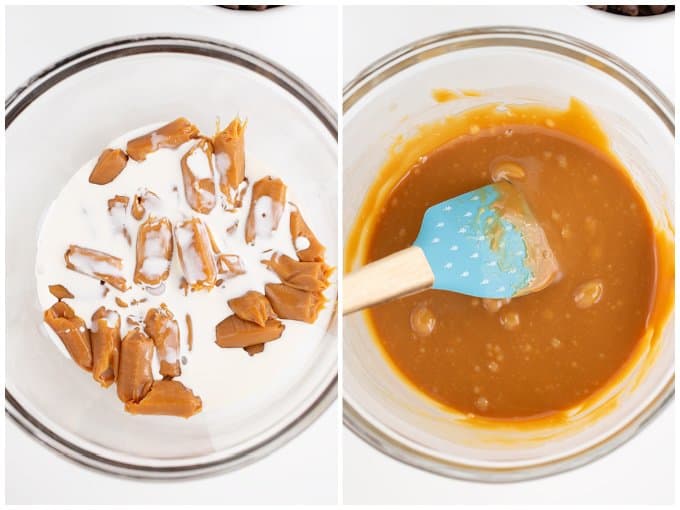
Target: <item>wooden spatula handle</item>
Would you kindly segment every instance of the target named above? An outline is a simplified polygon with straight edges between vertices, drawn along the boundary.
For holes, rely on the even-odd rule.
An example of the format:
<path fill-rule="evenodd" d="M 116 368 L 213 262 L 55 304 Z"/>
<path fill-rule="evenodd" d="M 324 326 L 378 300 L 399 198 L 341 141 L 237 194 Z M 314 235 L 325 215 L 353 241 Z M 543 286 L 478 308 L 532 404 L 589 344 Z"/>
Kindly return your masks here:
<path fill-rule="evenodd" d="M 405 295 L 430 288 L 434 281 L 434 275 L 422 250 L 415 245 L 369 264 L 348 275 L 343 278 L 343 315 L 347 314 Z"/>

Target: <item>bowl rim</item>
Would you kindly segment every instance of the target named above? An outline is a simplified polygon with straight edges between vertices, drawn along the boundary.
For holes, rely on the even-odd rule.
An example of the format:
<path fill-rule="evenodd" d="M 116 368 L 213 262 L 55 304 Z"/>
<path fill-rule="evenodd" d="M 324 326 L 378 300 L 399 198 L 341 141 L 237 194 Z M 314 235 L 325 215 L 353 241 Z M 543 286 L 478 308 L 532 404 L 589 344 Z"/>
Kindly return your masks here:
<path fill-rule="evenodd" d="M 299 77 L 279 64 L 257 53 L 238 45 L 210 38 L 165 33 L 136 35 L 111 39 L 82 48 L 45 67 L 16 88 L 5 100 L 5 131 L 31 103 L 60 82 L 81 71 L 115 59 L 144 54 L 175 53 L 210 58 L 234 64 L 259 75 L 276 84 L 302 104 L 337 142 L 338 137 L 337 114 L 324 99 Z M 108 474 L 135 479 L 170 480 L 199 478 L 239 469 L 267 456 L 300 434 L 328 409 L 337 396 L 337 353 L 336 359 L 329 372 L 326 385 L 317 389 L 312 401 L 284 428 L 244 450 L 218 459 L 189 465 L 154 467 L 108 459 L 78 446 L 51 430 L 29 413 L 5 387 L 5 414 L 25 432 L 52 451 L 78 465 Z M 335 308 L 329 322 L 337 321 L 337 312 Z"/>
<path fill-rule="evenodd" d="M 378 59 L 361 70 L 343 89 L 343 114 L 347 115 L 356 104 L 376 87 L 400 72 L 420 62 L 461 50 L 488 47 L 514 47 L 538 50 L 571 58 L 605 73 L 631 90 L 648 106 L 674 137 L 675 129 L 673 104 L 659 88 L 632 66 L 613 54 L 583 40 L 558 32 L 523 26 L 482 26 L 445 32 L 422 38 L 402 46 Z M 377 427 L 343 393 L 343 424 L 364 442 L 393 459 L 434 474 L 458 479 L 491 483 L 503 483 L 535 479 L 553 475 L 574 469 L 591 462 L 611 452 L 629 440 L 663 410 L 674 398 L 674 370 L 671 369 L 667 381 L 660 386 L 649 403 L 637 414 L 608 433 L 607 437 L 595 444 L 551 461 L 509 468 L 486 468 L 467 463 L 454 462 L 418 451 L 400 440 L 405 438 L 396 433 L 386 434 Z"/>

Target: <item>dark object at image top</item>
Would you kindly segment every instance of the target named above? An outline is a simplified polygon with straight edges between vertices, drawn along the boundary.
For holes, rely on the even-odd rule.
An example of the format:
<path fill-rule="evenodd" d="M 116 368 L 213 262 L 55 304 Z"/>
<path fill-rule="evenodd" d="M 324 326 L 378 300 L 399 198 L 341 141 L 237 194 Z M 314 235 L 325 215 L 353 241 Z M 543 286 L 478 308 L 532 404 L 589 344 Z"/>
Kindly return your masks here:
<path fill-rule="evenodd" d="M 609 13 L 627 16 L 649 16 L 667 13 L 675 10 L 675 5 L 589 5 L 589 7 L 597 10 L 601 10 Z"/>

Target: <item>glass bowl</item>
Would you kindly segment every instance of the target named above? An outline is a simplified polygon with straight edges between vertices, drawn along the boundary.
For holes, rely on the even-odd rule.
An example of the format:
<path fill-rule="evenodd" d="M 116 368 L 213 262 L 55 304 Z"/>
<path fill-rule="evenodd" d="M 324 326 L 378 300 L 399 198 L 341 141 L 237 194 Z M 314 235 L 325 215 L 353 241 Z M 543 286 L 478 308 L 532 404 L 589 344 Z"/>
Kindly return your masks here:
<path fill-rule="evenodd" d="M 586 43 L 558 33 L 518 27 L 491 27 L 445 33 L 421 40 L 389 54 L 360 73 L 344 90 L 343 155 L 344 166 L 343 235 L 346 240 L 365 197 L 395 140 L 413 134 L 418 126 L 487 102 L 536 103 L 565 107 L 571 95 L 587 103 L 610 137 L 612 149 L 630 171 L 660 229 L 672 232 L 674 148 L 674 109 L 668 99 L 641 74 L 612 55 Z M 360 313 L 343 318 L 343 369 L 344 421 L 347 427 L 374 447 L 402 462 L 446 476 L 489 482 L 504 482 L 538 477 L 571 469 L 600 457 L 629 439 L 671 399 L 674 386 L 674 337 L 672 316 L 654 347 L 642 353 L 623 378 L 585 412 L 577 413 L 561 424 L 532 429 L 507 425 L 491 427 L 472 426 L 423 396 L 395 373 L 372 337 Z M 481 95 L 438 104 L 430 94 L 436 88 L 481 91 Z M 363 259 L 362 244 L 353 260 L 345 259 L 345 272 L 355 269 Z"/>
<path fill-rule="evenodd" d="M 246 403 L 232 409 L 205 410 L 189 420 L 159 416 L 135 417 L 126 414 L 113 394 L 100 388 L 54 346 L 41 329 L 42 311 L 37 300 L 34 271 L 37 238 L 42 216 L 63 185 L 82 164 L 97 155 L 105 143 L 134 128 L 183 116 L 191 119 L 204 132 L 213 132 L 217 115 L 225 122 L 238 112 L 249 119 L 246 151 L 284 179 L 291 189 L 310 189 L 309 196 L 300 197 L 310 207 L 324 212 L 313 219 L 327 246 L 329 263 L 337 264 L 337 117 L 327 104 L 298 78 L 265 58 L 233 45 L 210 40 L 175 36 L 151 35 L 111 41 L 82 50 L 50 66 L 13 93 L 6 102 L 7 194 L 7 282 L 6 411 L 17 423 L 45 445 L 82 464 L 111 473 L 144 478 L 184 478 L 238 468 L 267 455 L 306 429 L 336 398 L 337 364 L 337 333 L 335 285 L 328 303 L 332 319 L 318 339 L 298 339 L 294 361 L 267 374 L 272 384 L 249 395 L 247 381 L 242 381 Z"/>

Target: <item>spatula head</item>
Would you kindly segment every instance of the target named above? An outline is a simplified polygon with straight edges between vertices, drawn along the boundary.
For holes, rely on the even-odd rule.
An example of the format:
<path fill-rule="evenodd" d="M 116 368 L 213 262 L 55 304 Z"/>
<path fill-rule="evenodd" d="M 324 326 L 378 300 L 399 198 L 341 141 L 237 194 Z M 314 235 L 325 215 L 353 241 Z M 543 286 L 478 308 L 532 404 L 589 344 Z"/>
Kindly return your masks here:
<path fill-rule="evenodd" d="M 486 186 L 432 206 L 426 212 L 417 238 L 414 244 L 423 250 L 435 276 L 433 288 L 486 298 L 509 298 L 541 290 L 555 279 L 559 271 L 558 265 L 544 232 L 533 215 L 521 192 L 507 181 Z"/>

